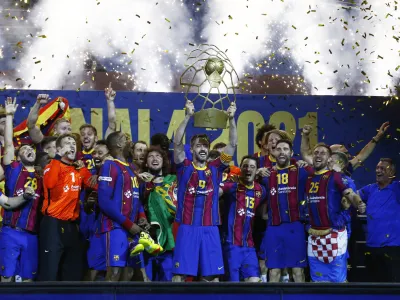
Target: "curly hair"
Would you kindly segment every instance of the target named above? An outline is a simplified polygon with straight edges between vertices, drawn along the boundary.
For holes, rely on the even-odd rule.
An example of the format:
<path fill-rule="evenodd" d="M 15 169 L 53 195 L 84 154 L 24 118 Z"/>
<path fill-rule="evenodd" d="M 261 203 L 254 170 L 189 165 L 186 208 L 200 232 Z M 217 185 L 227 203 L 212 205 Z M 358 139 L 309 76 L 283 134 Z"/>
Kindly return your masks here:
<path fill-rule="evenodd" d="M 142 168 L 143 173 L 144 172 L 148 172 L 150 171 L 147 165 L 147 161 L 148 157 L 151 152 L 155 152 L 159 153 L 162 157 L 163 162 L 162 171 L 162 176 L 166 176 L 166 175 L 170 174 L 170 169 L 171 171 L 169 159 L 167 154 L 165 151 L 161 150 L 159 146 L 150 146 L 146 151 L 144 155 L 144 160 Z"/>
<path fill-rule="evenodd" d="M 258 147 L 261 149 L 261 143 L 265 134 L 270 131 L 276 129 L 275 125 L 271 124 L 264 124 L 264 125 L 260 127 L 257 131 L 255 139 L 255 141 Z"/>

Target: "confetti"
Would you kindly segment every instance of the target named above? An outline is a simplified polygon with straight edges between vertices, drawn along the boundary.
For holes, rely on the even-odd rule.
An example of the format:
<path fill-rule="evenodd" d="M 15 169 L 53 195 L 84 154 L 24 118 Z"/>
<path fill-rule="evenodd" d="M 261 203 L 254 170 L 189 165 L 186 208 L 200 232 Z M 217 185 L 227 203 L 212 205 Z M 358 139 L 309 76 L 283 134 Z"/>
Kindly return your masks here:
<path fill-rule="evenodd" d="M 165 18 L 166 21 L 170 23 L 170 20 L 167 18 Z"/>
<path fill-rule="evenodd" d="M 41 38 L 47 38 L 47 36 L 45 35 L 41 35 L 37 37 Z"/>

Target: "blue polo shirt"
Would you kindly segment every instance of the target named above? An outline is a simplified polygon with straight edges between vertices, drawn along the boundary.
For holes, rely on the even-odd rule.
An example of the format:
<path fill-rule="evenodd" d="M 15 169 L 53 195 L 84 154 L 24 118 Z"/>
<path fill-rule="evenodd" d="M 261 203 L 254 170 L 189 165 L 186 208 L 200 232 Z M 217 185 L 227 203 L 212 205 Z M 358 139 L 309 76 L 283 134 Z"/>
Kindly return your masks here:
<path fill-rule="evenodd" d="M 367 226 L 367 246 L 371 247 L 400 246 L 400 181 L 395 181 L 381 190 L 376 183 L 368 185 L 359 190 L 359 194 L 361 198 L 366 204 Z"/>

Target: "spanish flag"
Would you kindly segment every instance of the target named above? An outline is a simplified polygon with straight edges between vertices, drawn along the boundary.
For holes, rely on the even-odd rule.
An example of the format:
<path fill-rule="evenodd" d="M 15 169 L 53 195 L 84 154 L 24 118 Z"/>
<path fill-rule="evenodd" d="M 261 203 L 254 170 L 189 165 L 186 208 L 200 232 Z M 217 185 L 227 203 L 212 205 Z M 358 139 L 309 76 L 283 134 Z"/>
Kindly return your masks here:
<path fill-rule="evenodd" d="M 39 114 L 38 120 L 36 124 L 41 130 L 44 136 L 52 135 L 55 123 L 56 120 L 62 118 L 66 119 L 70 121 L 70 113 L 69 104 L 67 99 L 62 97 L 58 97 L 40 109 Z M 17 146 L 28 143 L 30 139 L 29 136 L 27 124 L 27 119 L 20 124 L 14 128 L 14 140 L 15 146 Z M 65 104 L 64 109 L 61 109 L 60 104 L 61 102 Z"/>

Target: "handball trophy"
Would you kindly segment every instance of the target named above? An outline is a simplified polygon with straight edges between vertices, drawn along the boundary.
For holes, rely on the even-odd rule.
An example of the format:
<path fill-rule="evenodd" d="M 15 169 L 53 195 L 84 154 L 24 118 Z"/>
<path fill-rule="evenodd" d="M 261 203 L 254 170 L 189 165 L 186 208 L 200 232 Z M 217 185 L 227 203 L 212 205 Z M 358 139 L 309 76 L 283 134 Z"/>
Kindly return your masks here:
<path fill-rule="evenodd" d="M 204 44 L 200 44 L 198 48 L 190 52 L 185 63 L 185 70 L 180 78 L 180 84 L 185 90 L 185 99 L 194 102 L 197 100 L 203 100 L 201 109 L 194 114 L 194 126 L 203 128 L 224 129 L 226 128 L 228 117 L 226 110 L 232 102 L 236 102 L 236 91 L 239 78 L 232 64 L 227 55 L 214 45 Z"/>

